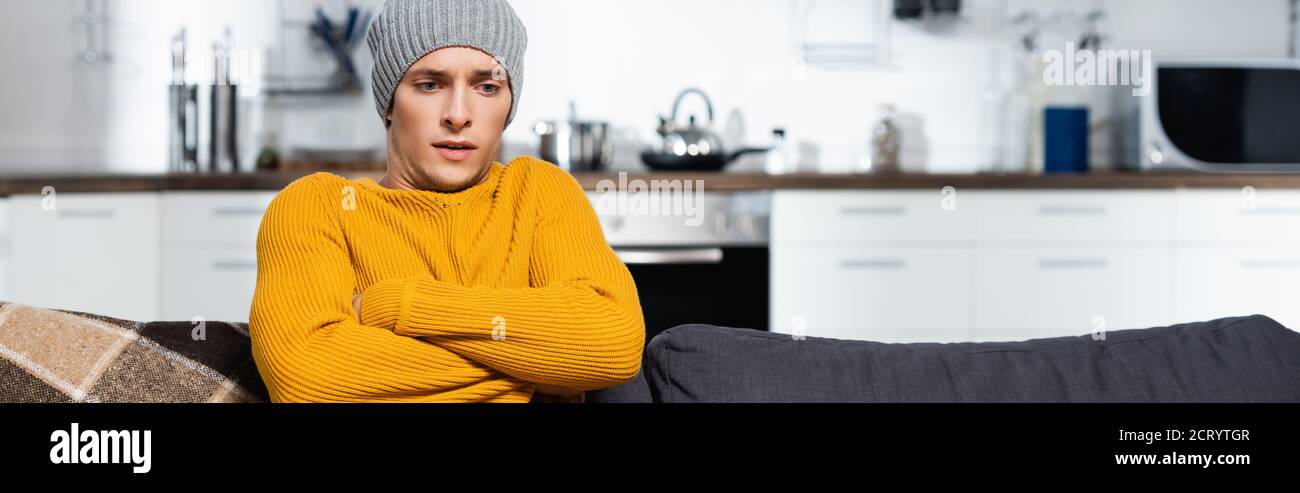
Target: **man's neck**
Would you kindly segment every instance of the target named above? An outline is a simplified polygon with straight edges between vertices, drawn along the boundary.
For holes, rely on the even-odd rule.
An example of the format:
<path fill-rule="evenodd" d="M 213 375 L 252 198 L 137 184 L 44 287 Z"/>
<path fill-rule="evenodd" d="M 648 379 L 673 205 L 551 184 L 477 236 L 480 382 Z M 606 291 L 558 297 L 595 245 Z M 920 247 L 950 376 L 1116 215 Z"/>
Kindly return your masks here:
<path fill-rule="evenodd" d="M 411 190 L 415 188 L 405 184 L 398 180 L 395 180 L 391 174 L 387 174 L 377 183 L 386 188 L 401 190 Z"/>

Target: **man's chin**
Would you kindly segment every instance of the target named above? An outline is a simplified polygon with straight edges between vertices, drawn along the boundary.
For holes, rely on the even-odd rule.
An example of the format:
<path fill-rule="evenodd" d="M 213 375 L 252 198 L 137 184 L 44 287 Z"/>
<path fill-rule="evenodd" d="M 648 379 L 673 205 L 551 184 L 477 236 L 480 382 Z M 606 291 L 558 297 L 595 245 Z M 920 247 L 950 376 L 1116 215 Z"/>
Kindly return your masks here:
<path fill-rule="evenodd" d="M 479 163 L 471 163 L 467 161 L 460 162 L 445 162 L 433 164 L 427 168 L 426 176 L 428 180 L 427 186 L 433 191 L 448 193 L 460 191 L 475 185 L 480 178 L 485 164 Z"/>

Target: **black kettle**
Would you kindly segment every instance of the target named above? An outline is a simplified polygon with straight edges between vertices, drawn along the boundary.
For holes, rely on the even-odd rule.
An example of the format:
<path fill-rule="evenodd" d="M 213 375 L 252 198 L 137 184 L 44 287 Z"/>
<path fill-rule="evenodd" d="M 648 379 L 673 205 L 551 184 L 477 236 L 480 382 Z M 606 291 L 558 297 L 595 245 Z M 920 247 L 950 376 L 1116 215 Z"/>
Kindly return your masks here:
<path fill-rule="evenodd" d="M 713 106 L 707 95 L 697 88 L 687 88 L 676 97 L 670 118 L 661 116 L 657 132 L 663 138 L 660 147 L 647 149 L 641 153 L 642 160 L 650 169 L 666 171 L 719 171 L 743 154 L 765 152 L 769 151 L 770 147 L 745 147 L 729 153 L 724 149 L 720 137 L 709 128 L 714 120 Z M 695 116 L 690 116 L 686 126 L 679 126 L 677 121 L 679 104 L 687 94 L 696 94 L 705 100 L 708 113 L 708 122 L 704 125 L 697 125 Z"/>

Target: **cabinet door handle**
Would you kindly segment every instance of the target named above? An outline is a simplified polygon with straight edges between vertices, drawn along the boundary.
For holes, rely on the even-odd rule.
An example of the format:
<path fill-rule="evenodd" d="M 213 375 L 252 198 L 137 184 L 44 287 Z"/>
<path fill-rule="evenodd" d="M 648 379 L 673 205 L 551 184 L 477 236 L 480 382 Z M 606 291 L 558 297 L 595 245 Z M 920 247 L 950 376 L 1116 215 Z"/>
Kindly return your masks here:
<path fill-rule="evenodd" d="M 907 211 L 906 207 L 899 205 L 879 205 L 877 206 L 848 206 L 842 207 L 840 211 L 842 215 L 904 215 Z"/>
<path fill-rule="evenodd" d="M 225 271 L 236 271 L 255 270 L 257 266 L 256 260 L 224 260 L 220 259 L 212 261 L 212 267 L 214 270 Z"/>
<path fill-rule="evenodd" d="M 1289 269 L 1300 268 L 1300 259 L 1247 259 L 1241 261 L 1240 266 L 1245 269 Z"/>
<path fill-rule="evenodd" d="M 1091 269 L 1104 268 L 1108 266 L 1108 260 L 1104 258 L 1045 258 L 1039 260 L 1038 264 L 1041 269 Z"/>
<path fill-rule="evenodd" d="M 259 207 L 250 207 L 231 206 L 227 207 L 217 207 L 213 208 L 213 214 L 217 216 L 262 216 L 265 212 L 265 208 Z"/>
<path fill-rule="evenodd" d="M 89 209 L 67 208 L 59 208 L 58 213 L 61 218 L 74 218 L 97 219 L 112 219 L 115 215 L 114 209 Z"/>
<path fill-rule="evenodd" d="M 1039 207 L 1039 213 L 1043 215 L 1104 215 L 1108 212 L 1106 208 L 1101 206 L 1081 206 L 1059 205 L 1044 205 Z"/>
<path fill-rule="evenodd" d="M 881 270 L 890 269 L 890 270 L 906 268 L 906 263 L 904 259 L 898 258 L 882 258 L 880 259 L 845 259 L 840 262 L 841 267 L 845 269 L 860 269 Z"/>

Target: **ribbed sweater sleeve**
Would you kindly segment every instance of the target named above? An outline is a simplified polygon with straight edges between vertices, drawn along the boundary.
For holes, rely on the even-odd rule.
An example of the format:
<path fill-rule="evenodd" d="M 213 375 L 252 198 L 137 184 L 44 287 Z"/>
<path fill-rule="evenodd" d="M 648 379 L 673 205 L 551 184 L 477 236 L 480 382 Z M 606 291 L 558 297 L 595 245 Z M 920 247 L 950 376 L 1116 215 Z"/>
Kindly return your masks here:
<path fill-rule="evenodd" d="M 474 369 L 465 367 L 462 358 L 425 341 L 394 334 L 390 329 L 358 324 L 351 301 L 356 285 L 347 245 L 341 233 L 338 194 L 330 194 L 312 176 L 293 182 L 274 198 L 265 212 L 257 238 L 258 276 L 249 319 L 253 354 L 273 402 L 329 401 L 423 401 L 462 384 Z"/>
<path fill-rule="evenodd" d="M 538 221 L 530 259 L 530 288 L 463 287 L 424 275 L 381 281 L 372 285 L 363 293 L 361 319 L 367 325 L 391 327 L 395 334 L 421 338 L 522 380 L 587 390 L 618 385 L 634 379 L 640 368 L 645 333 L 644 322 L 633 278 L 606 241 L 590 201 L 573 177 L 562 171 L 541 176 L 548 205 Z"/>

